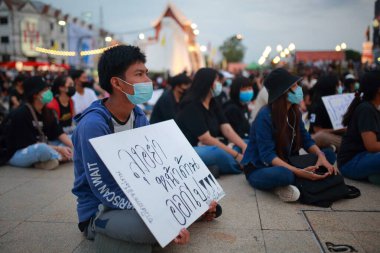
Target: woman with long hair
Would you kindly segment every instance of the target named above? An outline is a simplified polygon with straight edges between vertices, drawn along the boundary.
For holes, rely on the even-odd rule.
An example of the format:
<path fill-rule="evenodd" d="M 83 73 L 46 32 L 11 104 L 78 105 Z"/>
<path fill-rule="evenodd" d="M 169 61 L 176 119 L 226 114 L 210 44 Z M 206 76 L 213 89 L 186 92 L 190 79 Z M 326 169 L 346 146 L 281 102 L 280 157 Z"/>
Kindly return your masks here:
<path fill-rule="evenodd" d="M 180 128 L 203 161 L 208 166 L 217 166 L 221 174 L 236 174 L 241 173 L 239 162 L 240 162 L 247 145 L 236 133 L 228 122 L 219 103 L 214 99 L 222 92 L 222 85 L 218 80 L 217 71 L 211 68 L 201 68 L 195 75 L 191 86 L 181 102 L 180 106 L 180 110 L 177 116 L 176 120 Z M 242 153 L 236 151 L 219 140 L 218 137 L 223 137 L 241 149 Z"/>
<path fill-rule="evenodd" d="M 280 68 L 272 71 L 265 80 L 264 84 L 269 93 L 268 105 L 261 109 L 251 127 L 248 146 L 242 162 L 247 179 L 253 187 L 262 190 L 274 190 L 277 195 L 284 201 L 288 202 L 298 200 L 300 193 L 298 189 L 294 186 L 296 177 L 300 177 L 312 180 L 320 180 L 331 174 L 337 174 L 337 169 L 332 165 L 335 161 L 335 155 L 331 149 L 321 151 L 311 138 L 306 130 L 302 120 L 299 105 L 303 98 L 302 88 L 297 84 L 302 78 L 292 75 L 284 69 Z M 318 160 L 315 166 L 311 166 L 306 168 L 298 168 L 289 164 L 288 157 L 298 154 L 301 147 L 305 150 L 318 156 Z M 318 175 L 314 173 L 318 166 L 325 166 L 329 171 L 323 175 Z"/>
<path fill-rule="evenodd" d="M 361 81 L 359 90 L 355 93 L 355 97 L 343 118 L 343 125 L 347 127 L 347 132 L 343 137 L 341 149 L 338 155 L 338 166 L 345 177 L 358 180 L 368 180 L 373 183 L 380 184 L 380 71 L 372 71 L 364 74 Z"/>
<path fill-rule="evenodd" d="M 63 128 L 64 132 L 68 134 L 72 134 L 73 130 L 73 122 L 72 120 L 75 114 L 74 109 L 74 105 L 73 101 L 71 97 L 75 94 L 76 90 L 75 89 L 73 80 L 68 76 L 58 76 L 53 82 L 52 90 L 54 97 L 52 101 L 46 106 L 55 111 L 59 120 L 59 125 Z"/>

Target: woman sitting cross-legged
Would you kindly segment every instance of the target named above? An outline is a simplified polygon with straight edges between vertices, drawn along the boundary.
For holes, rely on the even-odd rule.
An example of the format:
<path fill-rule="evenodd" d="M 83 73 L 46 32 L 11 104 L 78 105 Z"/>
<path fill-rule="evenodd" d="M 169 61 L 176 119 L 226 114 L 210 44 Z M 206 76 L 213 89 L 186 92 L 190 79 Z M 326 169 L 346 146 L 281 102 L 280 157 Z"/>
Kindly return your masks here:
<path fill-rule="evenodd" d="M 294 186 L 296 177 L 306 178 L 312 180 L 322 180 L 330 174 L 337 174 L 337 169 L 332 165 L 336 159 L 333 149 L 328 149 L 321 151 L 315 144 L 306 130 L 302 120 L 299 105 L 303 98 L 302 88 L 297 83 L 302 79 L 292 75 L 284 69 L 280 68 L 272 71 L 265 80 L 264 84 L 269 94 L 268 105 L 261 109 L 251 127 L 248 146 L 243 158 L 242 162 L 247 179 L 253 187 L 262 190 L 274 190 L 277 195 L 284 201 L 288 202 L 298 200 L 300 193 L 298 189 Z M 288 158 L 292 155 L 297 155 L 301 147 L 309 152 L 318 155 L 318 160 L 315 166 L 311 166 L 306 168 L 297 168 L 288 163 Z M 327 168 L 328 172 L 322 175 L 314 174 L 318 166 L 323 166 Z"/>
<path fill-rule="evenodd" d="M 219 140 L 218 137 L 224 137 L 241 149 L 244 154 L 247 145 L 232 128 L 225 116 L 220 105 L 214 98 L 222 92 L 222 86 L 218 79 L 217 71 L 210 68 L 202 68 L 196 72 L 192 84 L 180 104 L 180 110 L 176 117 L 176 121 L 179 127 L 202 160 L 208 166 L 217 166 L 219 170 L 220 174 L 239 174 L 241 171 L 239 163 L 242 158 L 242 153 L 236 151 Z"/>
<path fill-rule="evenodd" d="M 35 76 L 24 81 L 24 94 L 26 102 L 10 114 L 9 119 L 9 125 L 6 132 L 6 140 L 9 159 L 8 163 L 13 166 L 20 167 L 29 167 L 33 166 L 39 168 L 48 169 L 52 169 L 58 166 L 60 161 L 66 161 L 72 158 L 72 148 L 73 146 L 71 141 L 59 125 L 58 120 L 55 115 L 50 109 L 46 108 L 46 104 L 52 100 L 53 96 L 48 85 L 41 77 Z M 59 141 L 60 145 L 49 145 L 49 141 Z"/>

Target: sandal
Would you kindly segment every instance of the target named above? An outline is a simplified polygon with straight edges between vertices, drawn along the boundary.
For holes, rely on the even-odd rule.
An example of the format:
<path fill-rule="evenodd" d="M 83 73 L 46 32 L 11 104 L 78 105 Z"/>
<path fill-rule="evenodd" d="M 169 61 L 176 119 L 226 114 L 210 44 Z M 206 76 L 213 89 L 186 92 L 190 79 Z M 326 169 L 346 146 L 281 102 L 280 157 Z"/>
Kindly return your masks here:
<path fill-rule="evenodd" d="M 213 216 L 213 219 L 215 219 L 221 216 L 222 212 L 222 207 L 218 204 L 217 203 L 216 210 L 215 212 L 210 212 L 208 211 L 202 215 L 197 219 L 197 222 L 203 221 L 207 221 L 207 216 Z"/>

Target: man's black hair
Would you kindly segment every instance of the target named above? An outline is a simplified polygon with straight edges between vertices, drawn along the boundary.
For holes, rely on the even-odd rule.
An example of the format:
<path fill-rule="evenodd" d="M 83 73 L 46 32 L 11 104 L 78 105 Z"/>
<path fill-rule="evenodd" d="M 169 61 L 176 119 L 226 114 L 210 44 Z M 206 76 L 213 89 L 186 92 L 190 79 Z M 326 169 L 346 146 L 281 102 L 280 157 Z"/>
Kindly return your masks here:
<path fill-rule="evenodd" d="M 80 77 L 84 72 L 84 70 L 83 70 L 77 69 L 79 70 L 74 70 L 70 72 L 70 75 L 73 80 L 74 81 L 79 78 L 80 78 Z"/>
<path fill-rule="evenodd" d="M 110 94 L 112 94 L 112 86 L 109 80 L 113 77 L 120 77 L 122 80 L 123 73 L 132 65 L 138 62 L 146 63 L 146 59 L 145 55 L 141 52 L 140 48 L 134 46 L 126 45 L 120 45 L 111 48 L 105 51 L 101 56 L 98 65 L 98 69 L 99 81 L 101 88 L 105 90 Z"/>
<path fill-rule="evenodd" d="M 178 85 L 183 84 L 191 84 L 192 80 L 184 73 L 182 73 L 177 75 L 173 77 L 172 76 L 169 80 L 169 83 L 172 87 L 173 88 Z"/>
<path fill-rule="evenodd" d="M 21 82 L 22 82 L 28 77 L 24 76 L 26 75 L 20 74 L 16 76 L 14 80 L 14 84 Z"/>

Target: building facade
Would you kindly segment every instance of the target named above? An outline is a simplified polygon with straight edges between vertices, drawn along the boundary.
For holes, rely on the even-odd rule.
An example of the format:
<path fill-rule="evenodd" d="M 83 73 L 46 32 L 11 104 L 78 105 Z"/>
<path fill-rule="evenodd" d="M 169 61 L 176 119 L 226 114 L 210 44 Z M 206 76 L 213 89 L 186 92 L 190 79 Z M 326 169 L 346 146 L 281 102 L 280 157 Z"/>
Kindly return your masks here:
<path fill-rule="evenodd" d="M 14 67 L 18 64 L 18 68 L 26 70 L 31 67 L 40 67 L 44 70 L 50 67 L 63 67 L 68 68 L 69 65 L 74 67 L 89 68 L 94 68 L 94 57 L 81 57 L 78 51 L 95 49 L 106 46 L 105 37 L 112 34 L 102 29 L 96 28 L 92 25 L 63 13 L 59 10 L 51 6 L 38 1 L 0 0 L 0 61 L 3 66 Z M 36 50 L 36 46 L 55 51 L 75 51 L 77 56 L 68 56 L 40 53 Z M 82 31 L 78 34 L 72 31 Z"/>

